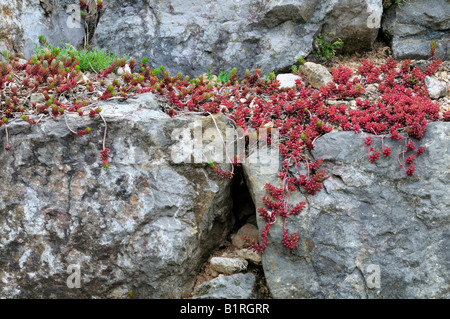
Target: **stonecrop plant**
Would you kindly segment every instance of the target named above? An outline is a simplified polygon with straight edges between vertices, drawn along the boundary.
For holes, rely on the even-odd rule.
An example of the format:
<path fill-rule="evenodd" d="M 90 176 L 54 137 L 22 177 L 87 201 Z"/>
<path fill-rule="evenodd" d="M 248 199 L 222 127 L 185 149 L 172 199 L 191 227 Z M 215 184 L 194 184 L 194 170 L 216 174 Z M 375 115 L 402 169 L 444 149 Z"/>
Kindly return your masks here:
<path fill-rule="evenodd" d="M 210 76 L 191 78 L 180 73 L 172 77 L 163 66 L 151 68 L 146 57 L 139 64 L 132 58 L 129 62 L 129 72 L 125 72 L 120 76 L 109 77 L 121 67 L 125 71 L 126 58 L 117 59 L 107 68 L 93 74 L 86 80 L 80 66 L 80 57 L 71 52 L 60 56 L 60 48 L 44 49 L 40 54 L 23 63 L 12 54 L 5 54 L 7 60 L 0 63 L 0 124 L 6 135 L 6 151 L 14 147 L 9 143 L 7 127 L 13 121 L 25 121 L 35 126 L 45 117 L 64 118 L 68 129 L 79 138 L 91 132 L 91 127 L 74 130 L 67 124 L 66 116 L 71 113 L 80 116 L 99 117 L 105 125 L 102 150 L 99 155 L 103 167 L 109 168 L 109 150 L 106 146 L 106 123 L 97 102 L 115 99 L 125 99 L 131 96 L 148 92 L 154 93 L 160 101 L 162 109 L 172 117 L 194 114 L 209 116 L 215 113 L 223 113 L 234 127 L 248 133 L 269 128 L 278 128 L 280 135 L 280 144 L 271 146 L 279 148 L 281 166 L 278 173 L 281 187 L 265 184 L 267 195 L 262 198 L 263 206 L 257 209 L 259 215 L 266 223 L 261 233 L 261 240 L 250 244 L 251 249 L 263 253 L 268 243 L 268 235 L 271 226 L 278 216 L 284 221 L 282 243 L 290 251 L 297 249 L 300 234 L 290 232 L 285 223 L 289 216 L 301 214 L 307 203 L 301 202 L 291 206 L 288 202 L 290 192 L 297 191 L 313 195 L 320 191 L 327 172 L 321 168 L 324 159 L 312 160 L 308 152 L 314 149 L 314 142 L 321 136 L 335 129 L 371 134 L 364 141 L 370 164 L 396 153 L 399 166 L 408 177 L 414 174 L 416 158 L 425 152 L 424 146 L 418 144 L 423 136 L 430 121 L 450 121 L 450 111 L 445 112 L 440 118 L 438 103 L 431 100 L 425 87 L 425 77 L 434 74 L 443 62 L 435 58 L 424 71 L 412 65 L 409 59 L 400 64 L 391 57 L 379 66 L 368 60 L 363 60 L 358 69 L 358 76 L 353 76 L 352 71 L 344 67 L 337 67 L 332 73 L 333 81 L 317 90 L 305 85 L 304 79 L 298 79 L 293 88 L 281 88 L 273 72 L 265 78 L 259 69 L 252 71 L 246 70 L 244 78 L 240 80 L 235 69 L 215 77 Z M 236 157 L 229 160 L 231 171 L 224 171 L 213 162 L 208 163 L 224 178 L 234 178 L 234 166 L 240 166 Z M 363 99 L 366 85 L 376 84 L 381 97 L 374 101 Z M 385 146 L 383 142 L 386 138 L 405 142 L 398 151 Z M 356 99 L 356 107 L 352 108 L 344 104 L 328 104 L 329 100 L 341 101 L 346 99 Z M 42 93 L 44 101 L 40 103 L 31 103 L 29 97 L 34 93 Z M 382 149 L 374 147 L 373 139 L 382 139 Z M 62 102 L 65 95 L 74 97 L 70 102 Z M 271 133 L 268 129 L 268 144 L 271 145 Z M 100 94 L 89 94 L 96 91 Z"/>

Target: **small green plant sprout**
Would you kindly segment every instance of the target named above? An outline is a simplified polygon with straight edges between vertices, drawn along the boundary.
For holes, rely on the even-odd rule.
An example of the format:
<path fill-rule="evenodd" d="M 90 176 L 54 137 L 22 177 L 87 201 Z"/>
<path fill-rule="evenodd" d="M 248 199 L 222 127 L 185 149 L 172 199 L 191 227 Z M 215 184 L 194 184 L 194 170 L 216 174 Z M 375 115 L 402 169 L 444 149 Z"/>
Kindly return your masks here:
<path fill-rule="evenodd" d="M 296 64 L 292 65 L 291 69 L 294 74 L 298 74 L 302 71 L 302 67 L 305 63 L 306 62 L 304 58 L 303 57 L 299 57 L 301 58 L 298 58 L 299 66 L 298 68 Z"/>
<path fill-rule="evenodd" d="M 9 51 L 5 49 L 5 50 L 2 51 L 2 54 L 7 61 L 8 59 L 9 61 L 10 55 Z"/>
<path fill-rule="evenodd" d="M 230 77 L 230 76 L 229 72 L 227 72 L 221 71 L 218 76 L 217 79 L 217 81 L 223 83 L 227 83 L 229 81 Z"/>
<path fill-rule="evenodd" d="M 437 45 L 435 40 L 433 40 L 432 42 L 431 40 L 430 47 L 430 57 L 433 58 L 434 58 L 434 57 L 436 53 L 436 45 Z"/>
<path fill-rule="evenodd" d="M 341 48 L 344 44 L 344 42 L 338 37 L 336 38 L 332 41 L 328 41 L 321 35 L 323 34 L 318 34 L 320 35 L 316 38 L 315 43 L 317 45 L 317 49 L 316 56 L 320 58 L 324 62 L 322 63 L 326 63 L 335 56 L 336 52 L 336 50 Z"/>
<path fill-rule="evenodd" d="M 229 73 L 229 81 L 234 82 L 236 82 L 238 80 L 237 73 L 237 69 L 235 66 Z"/>
<path fill-rule="evenodd" d="M 157 68 L 152 70 L 153 75 L 157 76 L 160 72 L 161 71 Z"/>
<path fill-rule="evenodd" d="M 39 35 L 39 43 L 45 47 L 51 46 L 50 45 L 46 39 L 43 35 Z"/>

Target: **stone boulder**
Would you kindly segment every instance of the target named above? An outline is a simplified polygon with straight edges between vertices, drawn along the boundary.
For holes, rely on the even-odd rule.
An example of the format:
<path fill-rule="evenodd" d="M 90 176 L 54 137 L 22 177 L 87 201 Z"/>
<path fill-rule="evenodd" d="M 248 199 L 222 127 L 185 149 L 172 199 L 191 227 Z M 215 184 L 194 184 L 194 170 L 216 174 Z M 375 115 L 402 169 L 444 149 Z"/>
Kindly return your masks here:
<path fill-rule="evenodd" d="M 199 268 L 226 238 L 232 226 L 231 180 L 222 178 L 205 163 L 184 163 L 174 159 L 180 128 L 187 128 L 200 123 L 204 130 L 216 128 L 210 117 L 185 117 L 171 118 L 163 112 L 152 94 L 143 94 L 121 102 L 101 102 L 102 113 L 108 125 L 106 146 L 111 149 L 109 170 L 104 169 L 99 158 L 104 130 L 103 122 L 100 118 L 80 117 L 76 115 L 67 115 L 69 125 L 76 130 L 91 127 L 91 134 L 84 136 L 76 136 L 68 131 L 62 118 L 45 120 L 33 127 L 22 120 L 8 124 L 11 150 L 0 149 L 0 291 L 0 298 L 123 298 L 131 290 L 136 298 L 178 298 L 192 290 Z M 80 276 L 79 288 L 69 288 L 68 283 L 76 284 L 76 268 Z M 221 130 L 225 126 L 218 115 L 215 119 Z M 5 146 L 5 134 L 1 133 L 0 143 Z"/>
<path fill-rule="evenodd" d="M 301 81 L 303 79 L 298 75 L 296 75 L 291 73 L 289 74 L 278 74 L 276 78 L 280 83 L 280 88 L 292 89 L 296 87 L 296 81 L 299 80 Z"/>
<path fill-rule="evenodd" d="M 348 53 L 367 51 L 372 49 L 380 28 L 383 10 L 382 1 L 376 0 L 340 0 L 338 1 L 331 1 L 328 5 L 333 7 L 324 21 L 321 32 L 324 38 L 332 42 L 337 36 L 345 43 L 339 52 Z"/>
<path fill-rule="evenodd" d="M 0 21 L 0 49 L 6 49 L 28 59 L 33 55 L 36 44 L 39 42 L 39 36 L 43 35 L 51 45 L 57 46 L 61 43 L 70 43 L 75 46 L 82 45 L 85 34 L 84 23 L 81 21 L 78 1 L 68 0 L 53 1 L 51 0 L 29 0 L 25 1 L 13 0 L 0 0 L 0 14 L 2 18 Z"/>
<path fill-rule="evenodd" d="M 430 98 L 435 99 L 437 99 L 446 95 L 448 91 L 447 90 L 447 84 L 444 82 L 437 79 L 433 77 L 428 76 L 426 77 L 425 78 L 425 84 L 427 89 L 429 93 Z"/>
<path fill-rule="evenodd" d="M 245 259 L 238 257 L 233 258 L 231 257 L 212 257 L 210 261 L 212 270 L 218 273 L 222 273 L 228 275 L 234 274 L 243 271 L 247 270 L 248 263 Z"/>
<path fill-rule="evenodd" d="M 268 239 L 269 244 L 263 255 L 263 266 L 268 287 L 274 298 L 450 298 L 449 252 L 450 238 L 450 198 L 448 194 L 450 175 L 450 123 L 437 122 L 428 124 L 427 131 L 419 144 L 426 147 L 425 152 L 415 160 L 416 168 L 414 175 L 407 177 L 397 163 L 397 153 L 404 145 L 403 141 L 384 140 L 385 146 L 391 146 L 392 154 L 372 164 L 368 160 L 364 139 L 352 132 L 334 132 L 324 135 L 315 142 L 315 149 L 311 154 L 315 159 L 324 158 L 323 168 L 328 172 L 322 190 L 314 196 L 298 191 L 291 193 L 290 204 L 305 201 L 307 205 L 299 215 L 289 217 L 285 223 L 290 233 L 298 232 L 300 236 L 298 247 L 291 252 L 282 245 L 283 223 L 279 217 L 271 227 Z M 263 206 L 262 197 L 267 195 L 264 189 L 265 182 L 280 186 L 276 173 L 270 176 L 262 174 L 258 161 L 252 162 L 243 165 L 247 183 L 256 208 Z M 381 149 L 381 139 L 374 139 L 374 148 Z M 265 226 L 264 220 L 258 216 L 258 224 L 260 231 Z"/>
<path fill-rule="evenodd" d="M 331 74 L 327 69 L 327 68 L 322 65 L 311 62 L 306 62 L 302 67 L 302 72 L 305 76 L 308 84 L 315 88 L 319 89 L 323 86 L 327 86 L 331 82 L 334 80 Z"/>
<path fill-rule="evenodd" d="M 401 9 L 396 5 L 392 5 L 386 12 L 383 17 L 382 26 L 382 31 L 387 38 L 391 41 L 391 45 L 395 59 L 411 58 L 416 59 L 425 59 L 429 58 L 430 46 L 431 41 L 435 40 L 437 42 L 436 57 L 447 59 L 449 58 L 449 43 L 450 21 L 450 3 L 446 0 L 415 0 L 417 1 L 405 2 Z"/>
<path fill-rule="evenodd" d="M 324 27 L 326 32 L 343 38 L 345 51 L 370 50 L 378 32 L 378 23 L 375 27 L 367 21 L 373 18 L 380 21 L 382 10 L 381 0 L 357 0 L 337 1 L 329 0 L 313 1 L 299 0 L 265 1 L 246 0 L 242 1 L 186 1 L 182 0 L 162 1 L 135 1 L 109 0 L 105 5 L 105 9 L 94 35 L 94 45 L 123 54 L 130 54 L 139 60 L 144 57 L 149 57 L 149 64 L 155 66 L 164 65 L 169 72 L 175 74 L 179 72 L 192 76 L 197 76 L 209 71 L 214 74 L 236 67 L 242 76 L 246 69 L 261 68 L 264 74 L 291 67 L 299 57 L 305 57 L 312 52 L 315 39 Z"/>

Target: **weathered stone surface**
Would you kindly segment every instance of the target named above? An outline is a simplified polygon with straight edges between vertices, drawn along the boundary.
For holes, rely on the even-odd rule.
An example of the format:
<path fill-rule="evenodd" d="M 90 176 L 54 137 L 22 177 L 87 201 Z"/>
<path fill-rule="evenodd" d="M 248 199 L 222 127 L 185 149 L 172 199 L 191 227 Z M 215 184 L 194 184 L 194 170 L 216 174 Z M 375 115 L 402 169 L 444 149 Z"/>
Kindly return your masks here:
<path fill-rule="evenodd" d="M 177 142 L 180 128 L 192 126 L 199 121 L 205 130 L 214 126 L 210 117 L 185 117 L 171 118 L 160 110 L 152 94 L 144 94 L 123 102 L 101 102 L 100 106 L 108 127 L 106 146 L 111 149 L 109 171 L 102 168 L 98 153 L 101 149 L 104 125 L 100 118 L 81 118 L 76 115 L 68 115 L 68 121 L 73 129 L 92 128 L 90 135 L 78 137 L 68 131 L 62 118 L 44 120 L 35 128 L 22 121 L 12 122 L 8 128 L 12 148 L 9 152 L 0 148 L 0 298 L 123 298 L 131 290 L 137 298 L 165 298 L 178 297 L 192 290 L 199 267 L 228 235 L 231 217 L 230 181 L 222 178 L 206 164 L 193 164 L 176 163 L 173 159 L 173 147 Z M 80 266 L 81 288 L 69 289 L 66 282 L 69 275 L 66 271 L 71 264 Z M 221 129 L 225 126 L 218 116 L 216 120 Z M 5 135 L 1 133 L 0 143 L 5 146 Z"/>
<path fill-rule="evenodd" d="M 450 242 L 450 198 L 448 194 L 450 175 L 450 123 L 437 122 L 428 124 L 427 130 L 420 144 L 426 147 L 425 153 L 415 159 L 416 170 L 413 176 L 406 177 L 404 172 L 398 165 L 396 151 L 405 144 L 385 138 L 384 143 L 392 148 L 392 154 L 372 164 L 368 161 L 364 140 L 352 132 L 338 132 L 326 134 L 315 142 L 314 158 L 323 158 L 328 176 L 324 182 L 324 189 L 315 195 L 306 195 L 297 191 L 290 194 L 290 204 L 305 200 L 308 206 L 298 215 L 289 217 L 286 222 L 289 233 L 298 232 L 300 236 L 298 248 L 290 253 L 282 244 L 283 223 L 279 217 L 270 229 L 268 246 L 263 255 L 263 266 L 268 286 L 274 298 L 450 298 L 449 274 L 450 255 L 448 249 Z M 244 171 L 250 192 L 257 208 L 263 205 L 261 198 L 265 195 L 264 186 L 267 182 L 280 186 L 277 176 L 260 175 L 260 163 L 245 163 Z M 376 149 L 381 149 L 381 141 L 377 139 L 373 143 Z M 380 285 L 373 279 L 379 269 Z M 263 220 L 258 216 L 258 225 L 261 230 L 264 225 Z"/>
<path fill-rule="evenodd" d="M 243 225 L 234 236 L 232 240 L 232 243 L 235 247 L 240 248 L 245 247 L 243 246 L 247 243 L 244 240 L 244 236 L 248 240 L 250 240 L 250 242 L 258 240 L 258 228 L 252 224 L 246 223 L 248 224 Z"/>
<path fill-rule="evenodd" d="M 445 82 L 437 80 L 437 79 L 433 77 L 427 76 L 425 79 L 425 84 L 431 98 L 436 99 L 440 97 L 445 96 L 447 93 L 447 85 Z"/>
<path fill-rule="evenodd" d="M 242 248 L 244 249 L 241 249 L 236 252 L 237 256 L 241 257 L 255 265 L 261 265 L 262 259 L 261 254 L 260 254 L 256 252 L 251 249 L 246 248 Z"/>
<path fill-rule="evenodd" d="M 193 299 L 258 299 L 256 279 L 254 275 L 250 273 L 244 274 L 236 274 L 228 276 L 222 276 L 203 283 L 195 289 Z"/>
<path fill-rule="evenodd" d="M 40 0 L 0 0 L 0 14 L 2 18 L 0 21 L 0 49 L 6 49 L 28 59 L 34 52 L 35 46 L 39 41 L 39 36 L 43 34 L 50 44 L 57 46 L 61 41 L 69 43 L 75 46 L 82 44 L 85 33 L 84 29 L 84 25 L 81 20 L 80 16 L 76 16 L 76 12 L 70 9 L 75 5 L 79 10 L 78 2 L 71 0 L 62 0 L 58 1 Z"/>
<path fill-rule="evenodd" d="M 418 0 L 411 2 L 405 2 L 401 8 L 395 5 L 391 6 L 384 14 L 382 24 L 382 30 L 385 36 L 392 41 L 392 48 L 395 59 L 414 58 L 414 59 L 429 58 L 430 44 L 433 39 L 437 42 L 436 55 L 438 58 L 449 59 L 449 50 L 448 35 L 450 31 L 450 5 L 448 0 Z"/>
<path fill-rule="evenodd" d="M 367 0 L 363 1 L 357 0 L 340 0 L 333 3 L 333 7 L 326 19 L 321 32 L 325 39 L 332 41 L 335 37 L 339 37 L 344 43 L 341 52 L 367 51 L 372 49 L 380 27 L 383 10 L 382 1 L 374 0 Z"/>
<path fill-rule="evenodd" d="M 260 1 L 251 0 L 239 1 L 187 1 L 183 0 L 161 1 L 134 1 L 110 0 L 105 5 L 105 11 L 99 23 L 94 36 L 94 44 L 122 54 L 131 54 L 137 58 L 148 57 L 150 66 L 164 65 L 170 73 L 182 72 L 191 76 L 197 76 L 207 71 L 217 75 L 222 70 L 229 71 L 235 66 L 242 75 L 246 69 L 261 68 L 264 74 L 281 69 L 288 68 L 300 57 L 305 57 L 312 51 L 315 38 L 323 27 L 348 41 L 345 48 L 350 51 L 364 49 L 369 50 L 376 37 L 377 29 L 368 28 L 367 21 L 377 7 L 381 15 L 381 0 L 349 0 L 344 2 L 331 0 L 311 1 L 302 0 Z"/>
<path fill-rule="evenodd" d="M 214 257 L 210 259 L 211 269 L 219 273 L 227 274 L 228 275 L 244 271 L 247 269 L 248 263 L 245 259 L 237 257 L 238 258 L 224 257 Z"/>
<path fill-rule="evenodd" d="M 333 78 L 330 72 L 322 65 L 310 62 L 306 62 L 302 68 L 302 73 L 305 75 L 308 82 L 313 88 L 319 88 L 328 84 L 328 83 L 333 81 Z"/>

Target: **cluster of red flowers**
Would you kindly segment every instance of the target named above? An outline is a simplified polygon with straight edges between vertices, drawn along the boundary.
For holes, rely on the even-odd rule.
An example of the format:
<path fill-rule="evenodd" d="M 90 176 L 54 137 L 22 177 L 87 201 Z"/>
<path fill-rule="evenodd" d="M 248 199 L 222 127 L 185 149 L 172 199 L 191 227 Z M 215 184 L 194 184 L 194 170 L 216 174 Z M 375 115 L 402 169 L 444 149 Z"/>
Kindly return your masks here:
<path fill-rule="evenodd" d="M 271 197 L 265 196 L 263 198 L 263 202 L 269 210 L 264 207 L 259 207 L 258 210 L 259 216 L 267 221 L 261 235 L 261 243 L 255 242 L 250 245 L 253 250 L 262 253 L 266 248 L 268 243 L 267 240 L 271 225 L 275 222 L 277 216 L 281 217 L 284 222 L 283 224 L 284 230 L 282 244 L 290 250 L 296 249 L 299 236 L 298 232 L 287 236 L 288 229 L 286 227 L 286 219 L 291 215 L 298 215 L 303 210 L 306 205 L 305 201 L 298 203 L 293 207 L 289 209 L 289 206 L 283 188 L 278 188 L 268 183 L 266 183 L 265 188 Z"/>
<path fill-rule="evenodd" d="M 298 241 L 299 237 L 299 235 L 298 233 L 294 233 L 290 235 L 287 234 L 288 230 L 289 229 L 285 228 L 282 237 L 283 237 L 282 241 L 283 245 L 289 249 L 289 251 L 291 251 L 297 248 Z"/>

